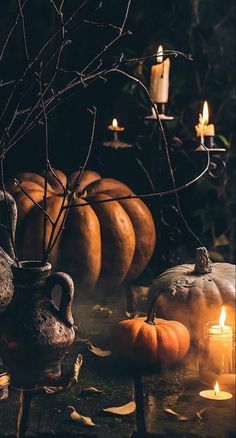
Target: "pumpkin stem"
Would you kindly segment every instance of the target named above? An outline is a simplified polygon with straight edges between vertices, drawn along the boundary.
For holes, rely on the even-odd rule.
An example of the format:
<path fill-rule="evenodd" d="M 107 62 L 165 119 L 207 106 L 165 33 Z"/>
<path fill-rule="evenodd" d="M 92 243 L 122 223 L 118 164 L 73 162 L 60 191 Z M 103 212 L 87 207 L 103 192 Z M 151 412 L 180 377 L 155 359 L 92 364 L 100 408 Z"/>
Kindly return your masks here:
<path fill-rule="evenodd" d="M 154 322 L 155 316 L 155 309 L 156 299 L 157 298 L 153 299 L 149 307 L 147 314 L 147 320 L 146 318 L 145 322 L 151 325 L 155 325 L 155 320 Z"/>
<path fill-rule="evenodd" d="M 204 247 L 200 247 L 196 249 L 196 260 L 194 270 L 195 273 L 200 274 L 204 274 L 209 273 L 212 271 L 213 267 L 213 265 L 209 257 L 209 255 L 207 249 Z"/>

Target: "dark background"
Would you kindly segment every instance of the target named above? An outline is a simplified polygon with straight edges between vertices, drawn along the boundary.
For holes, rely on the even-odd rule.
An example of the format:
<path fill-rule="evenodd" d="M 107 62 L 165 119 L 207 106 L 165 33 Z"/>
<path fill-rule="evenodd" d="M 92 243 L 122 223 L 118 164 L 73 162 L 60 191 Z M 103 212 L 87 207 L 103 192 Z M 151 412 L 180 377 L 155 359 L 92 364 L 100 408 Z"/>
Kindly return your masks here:
<path fill-rule="evenodd" d="M 180 200 L 185 217 L 196 234 L 208 248 L 220 254 L 228 261 L 235 262 L 234 250 L 235 146 L 234 124 L 235 120 L 235 1 L 207 0 L 165 0 L 135 0 L 132 4 L 127 25 L 132 34 L 124 38 L 103 56 L 104 65 L 110 65 L 122 52 L 128 59 L 153 54 L 161 43 L 165 48 L 192 54 L 193 63 L 181 57 L 171 58 L 169 113 L 176 116 L 175 121 L 167 126 L 171 153 L 177 184 L 184 183 L 197 175 L 204 166 L 206 158 L 189 152 L 196 144 L 195 127 L 204 99 L 208 101 L 210 109 L 210 122 L 215 124 L 217 146 L 226 148 L 226 153 L 217 157 L 218 173 L 205 176 L 191 188 L 181 193 Z M 171 188 L 165 157 L 157 157 L 158 132 L 153 124 L 145 122 L 145 116 L 150 113 L 150 105 L 142 89 L 135 83 L 115 74 L 106 81 L 100 79 L 85 88 L 81 87 L 76 94 L 61 105 L 49 118 L 49 141 L 50 159 L 53 166 L 68 173 L 79 168 L 85 157 L 88 146 L 92 120 L 87 108 L 95 105 L 98 111 L 95 138 L 93 149 L 87 168 L 99 171 L 103 176 L 113 176 L 126 182 L 138 193 L 151 192 L 150 184 L 140 164 L 151 174 L 157 191 Z M 190 259 L 194 249 L 199 244 L 188 231 L 178 213 L 175 196 L 148 201 L 159 230 L 160 241 L 156 256 L 159 264 L 158 271 L 169 265 Z M 64 69 L 80 71 L 115 34 L 115 30 L 107 27 L 99 27 L 83 22 L 69 35 L 73 42 L 65 48 L 60 64 Z M 38 126 L 15 146 L 5 159 L 5 175 L 7 180 L 20 171 L 42 171 L 44 164 L 43 146 L 44 142 L 44 127 Z M 24 9 L 26 32 L 30 58 L 34 58 L 37 49 L 55 30 L 60 23 L 49 0 L 30 0 Z M 1 64 L 1 77 L 4 81 L 17 78 L 26 66 L 21 27 L 18 23 Z M 111 137 L 106 127 L 115 116 L 126 129 L 120 138 L 132 144 L 133 150 L 115 151 L 102 147 L 102 141 Z M 93 20 L 120 25 L 127 1 L 105 0 L 100 10 L 93 16 Z M 17 13 L 17 0 L 1 1 L 0 32 L 0 48 Z M 139 79 L 149 88 L 150 70 L 153 61 L 126 65 L 125 70 Z M 65 18 L 82 2 L 65 0 L 64 12 Z M 95 2 L 90 1 L 81 12 L 81 22 L 93 10 Z M 3 86 L 0 105 L 4 105 L 9 88 Z M 0 125 L 1 133 L 7 125 L 7 115 Z M 50 67 L 45 73 L 44 81 L 51 72 Z M 32 82 L 32 78 L 23 85 L 27 88 Z M 225 173 L 219 172 L 226 165 Z M 12 105 L 17 103 L 18 95 Z"/>

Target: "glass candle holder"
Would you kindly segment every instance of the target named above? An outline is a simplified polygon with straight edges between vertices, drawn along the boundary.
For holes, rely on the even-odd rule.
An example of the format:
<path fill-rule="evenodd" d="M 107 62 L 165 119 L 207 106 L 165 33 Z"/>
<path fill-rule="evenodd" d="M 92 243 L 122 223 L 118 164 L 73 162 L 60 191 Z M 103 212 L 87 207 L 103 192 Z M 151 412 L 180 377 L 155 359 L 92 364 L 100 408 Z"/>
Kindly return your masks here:
<path fill-rule="evenodd" d="M 235 334 L 231 326 L 221 326 L 213 322 L 208 322 L 204 327 L 203 335 L 199 342 L 199 378 L 202 383 L 212 386 L 217 380 L 222 386 L 233 386 L 235 383 Z"/>

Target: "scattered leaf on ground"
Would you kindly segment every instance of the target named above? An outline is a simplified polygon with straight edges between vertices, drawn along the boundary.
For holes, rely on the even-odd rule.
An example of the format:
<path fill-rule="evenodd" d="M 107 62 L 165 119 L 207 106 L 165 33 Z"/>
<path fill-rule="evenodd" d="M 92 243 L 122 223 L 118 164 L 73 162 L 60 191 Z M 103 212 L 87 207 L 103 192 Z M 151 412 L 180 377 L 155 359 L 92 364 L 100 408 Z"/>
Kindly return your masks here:
<path fill-rule="evenodd" d="M 90 351 L 97 356 L 102 357 L 107 357 L 111 355 L 113 353 L 109 350 L 102 350 L 101 348 L 94 346 L 91 344 L 89 348 L 89 352 Z"/>
<path fill-rule="evenodd" d="M 103 391 L 98 389 L 94 387 L 87 387 L 82 390 L 82 394 L 96 394 L 103 393 Z"/>
<path fill-rule="evenodd" d="M 106 319 L 111 317 L 113 312 L 107 307 L 101 307 L 100 305 L 96 305 L 91 309 L 91 313 L 93 317 L 97 317 Z"/>
<path fill-rule="evenodd" d="M 73 406 L 69 406 L 67 407 L 72 409 L 71 415 L 70 413 L 70 418 L 74 421 L 82 425 L 92 427 L 96 426 L 96 424 L 92 421 L 91 417 L 85 416 L 83 416 L 77 412 Z"/>
<path fill-rule="evenodd" d="M 117 415 L 128 415 L 136 411 L 136 405 L 134 401 L 132 401 L 122 406 L 116 407 L 110 407 L 102 409 L 105 412 Z"/>
<path fill-rule="evenodd" d="M 79 375 L 83 362 L 83 356 L 80 354 L 78 354 L 73 368 L 73 372 L 71 377 L 67 386 L 67 390 L 68 389 L 72 386 L 78 383 L 78 379 Z"/>
<path fill-rule="evenodd" d="M 209 408 L 210 407 L 208 407 L 201 409 L 202 410 L 196 412 L 196 414 L 197 418 L 201 420 L 202 421 L 204 421 L 205 413 Z"/>
<path fill-rule="evenodd" d="M 178 413 L 169 408 L 165 408 L 164 411 L 167 414 L 173 417 L 178 421 L 183 421 L 191 419 Z"/>
<path fill-rule="evenodd" d="M 41 389 L 47 394 L 52 394 L 60 392 L 64 390 L 66 388 L 61 387 L 63 386 L 58 387 L 54 387 L 44 386 L 39 388 Z"/>

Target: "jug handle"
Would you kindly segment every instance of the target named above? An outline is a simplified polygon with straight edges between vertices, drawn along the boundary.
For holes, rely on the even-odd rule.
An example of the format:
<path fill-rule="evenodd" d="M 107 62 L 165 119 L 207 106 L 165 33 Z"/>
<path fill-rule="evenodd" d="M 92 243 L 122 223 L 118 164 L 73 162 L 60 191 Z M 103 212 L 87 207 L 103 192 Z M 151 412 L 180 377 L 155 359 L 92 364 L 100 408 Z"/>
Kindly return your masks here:
<path fill-rule="evenodd" d="M 51 299 L 51 295 L 53 288 L 57 285 L 61 286 L 62 291 L 59 309 L 60 316 L 62 320 L 67 326 L 72 327 L 74 323 L 72 312 L 72 304 L 74 293 L 74 286 L 72 278 L 68 274 L 61 272 L 57 272 L 59 273 L 54 273 L 49 276 L 47 280 L 47 290 Z"/>

